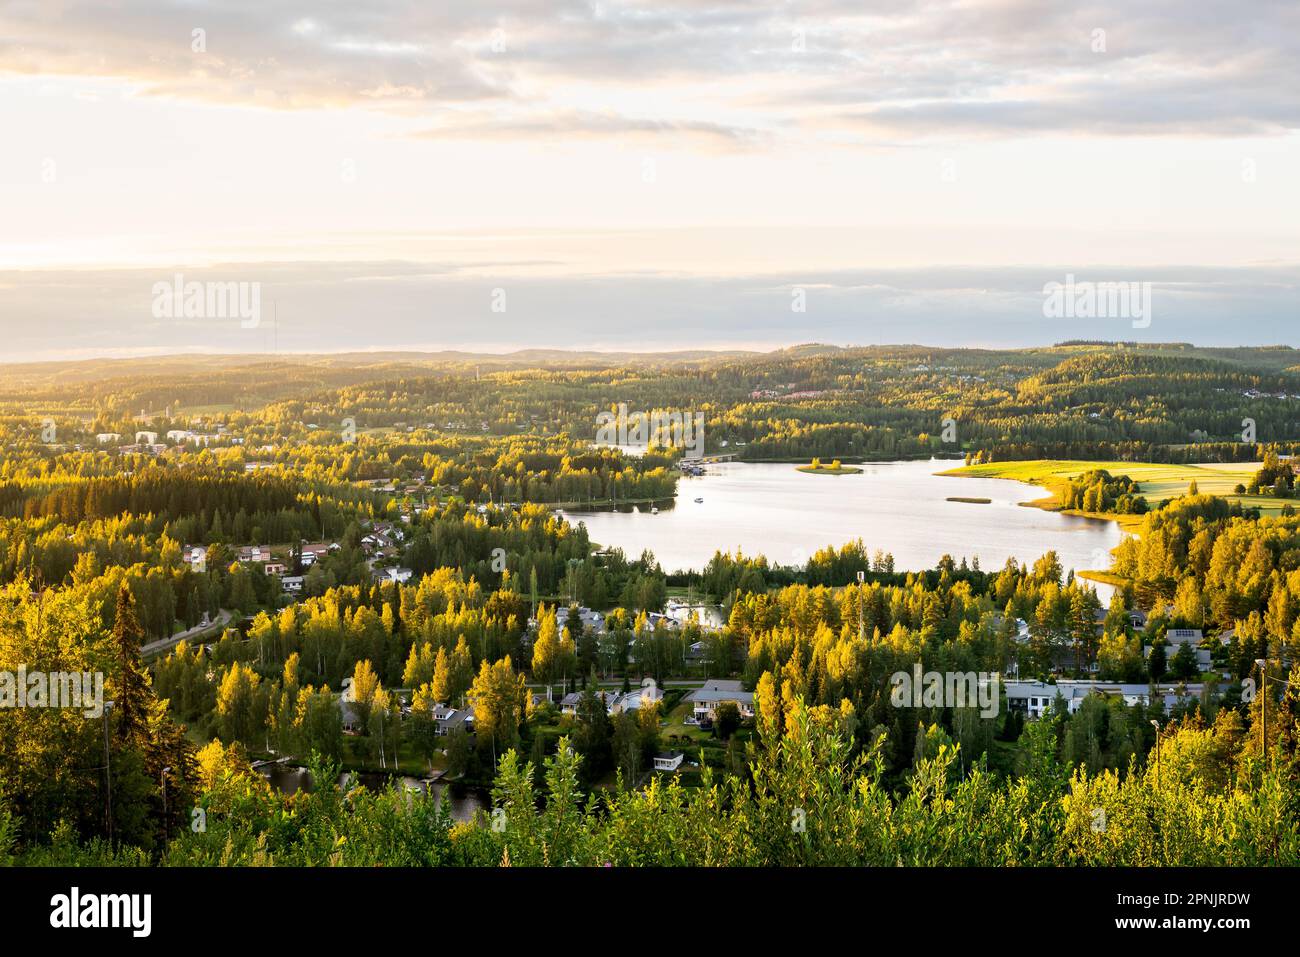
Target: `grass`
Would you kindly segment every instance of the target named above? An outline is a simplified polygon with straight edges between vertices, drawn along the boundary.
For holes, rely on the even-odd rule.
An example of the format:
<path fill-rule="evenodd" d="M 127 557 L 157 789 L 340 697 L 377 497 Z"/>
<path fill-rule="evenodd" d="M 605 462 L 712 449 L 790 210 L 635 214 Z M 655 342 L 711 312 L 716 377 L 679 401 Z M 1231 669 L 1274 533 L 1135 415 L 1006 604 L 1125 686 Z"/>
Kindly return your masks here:
<path fill-rule="evenodd" d="M 1239 501 L 1245 508 L 1259 508 L 1263 514 L 1277 514 L 1290 500 L 1264 496 L 1239 495 L 1234 490 L 1238 484 L 1248 485 L 1260 463 L 1231 463 L 1196 465 L 1172 465 L 1115 461 L 1031 460 L 959 467 L 940 474 L 963 477 L 1010 479 L 1043 486 L 1053 493 L 1052 497 L 1025 504 L 1051 510 L 1057 509 L 1056 492 L 1070 479 L 1090 470 L 1103 469 L 1114 475 L 1126 475 L 1140 484 L 1141 493 L 1154 509 L 1161 501 L 1185 495 L 1194 480 L 1200 493 L 1217 495 L 1232 501 Z M 1142 521 L 1141 516 L 1122 516 L 1106 513 L 1091 516 L 1117 521 L 1125 531 L 1136 532 Z"/>
<path fill-rule="evenodd" d="M 668 741 L 669 735 L 678 735 L 688 738 L 692 743 L 697 744 L 706 741 L 713 740 L 712 732 L 703 730 L 695 725 L 688 725 L 684 723 L 684 719 L 692 714 L 693 707 L 691 702 L 683 700 L 669 711 L 664 723 L 660 730 L 661 741 L 665 747 L 671 747 L 675 745 Z"/>
<path fill-rule="evenodd" d="M 831 475 L 854 474 L 861 474 L 863 469 L 852 466 L 847 466 L 842 464 L 837 467 L 823 464 L 818 466 L 810 464 L 797 466 L 797 471 L 809 474 L 824 474 Z"/>
<path fill-rule="evenodd" d="M 393 772 L 392 756 L 388 754 L 388 765 L 386 769 L 381 767 L 377 755 L 371 758 L 371 746 L 369 738 L 354 736 L 344 736 L 342 769 L 350 771 L 379 772 L 384 771 Z M 401 741 L 399 747 L 398 770 L 403 774 L 415 777 L 426 777 L 430 772 L 429 762 L 415 751 L 414 745 L 408 741 Z M 446 756 L 436 752 L 432 759 L 433 771 L 446 769 Z"/>

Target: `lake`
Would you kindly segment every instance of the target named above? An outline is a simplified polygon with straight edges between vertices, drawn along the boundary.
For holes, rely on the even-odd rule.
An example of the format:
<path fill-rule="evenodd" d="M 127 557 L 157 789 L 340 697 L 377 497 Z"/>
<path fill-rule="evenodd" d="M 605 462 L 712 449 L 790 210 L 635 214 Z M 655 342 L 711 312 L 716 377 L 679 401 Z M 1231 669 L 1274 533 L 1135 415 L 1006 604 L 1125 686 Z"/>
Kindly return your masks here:
<path fill-rule="evenodd" d="M 821 546 L 840 546 L 861 536 L 869 552 L 879 549 L 894 555 L 896 571 L 933 569 L 945 553 L 957 560 L 978 558 L 985 571 L 1000 568 L 1009 556 L 1028 564 L 1054 548 L 1065 569 L 1106 569 L 1111 563 L 1109 552 L 1123 538 L 1117 523 L 1023 507 L 1019 503 L 1046 497 L 1044 488 L 1009 480 L 944 477 L 935 473 L 962 465 L 958 460 L 864 463 L 862 475 L 817 475 L 798 472 L 793 464 L 725 463 L 706 466 L 708 475 L 680 480 L 676 501 L 661 504 L 657 515 L 647 506 L 620 507 L 619 511 L 563 510 L 570 523 L 585 523 L 592 542 L 621 548 L 631 559 L 650 548 L 666 571 L 703 568 L 717 550 L 766 555 L 771 563 L 802 565 Z M 947 501 L 949 497 L 987 498 L 989 505 Z"/>

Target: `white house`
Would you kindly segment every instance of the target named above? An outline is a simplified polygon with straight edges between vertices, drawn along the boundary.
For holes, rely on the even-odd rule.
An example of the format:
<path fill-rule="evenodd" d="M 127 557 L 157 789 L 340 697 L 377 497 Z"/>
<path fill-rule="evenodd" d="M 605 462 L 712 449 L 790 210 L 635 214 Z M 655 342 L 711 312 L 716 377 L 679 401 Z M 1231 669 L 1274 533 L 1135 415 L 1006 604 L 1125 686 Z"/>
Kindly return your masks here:
<path fill-rule="evenodd" d="M 206 565 L 207 551 L 205 547 L 200 545 L 185 545 L 182 551 L 182 558 L 185 563 L 189 565 L 194 572 L 201 573 L 206 571 Z"/>
<path fill-rule="evenodd" d="M 684 754 L 681 750 L 656 754 L 654 758 L 654 766 L 656 771 L 674 772 L 678 770 L 682 763 L 684 758 Z"/>
<path fill-rule="evenodd" d="M 303 588 L 304 576 L 285 576 L 280 579 L 282 588 L 284 592 L 294 594 L 301 593 Z"/>
<path fill-rule="evenodd" d="M 1062 698 L 1069 713 L 1076 713 L 1090 693 L 1123 698 L 1125 705 L 1147 704 L 1152 688 L 1147 684 L 1107 682 L 1092 680 L 1062 679 L 1054 684 L 1037 681 L 1023 681 L 1009 680 L 1002 682 L 1010 709 L 1024 712 L 1031 718 L 1041 717 L 1053 704 L 1058 696 Z M 1159 686 L 1159 693 L 1167 709 L 1176 706 L 1180 699 L 1199 698 L 1205 687 L 1201 684 L 1183 684 L 1161 682 Z"/>
<path fill-rule="evenodd" d="M 326 543 L 304 543 L 301 547 L 301 563 L 305 566 L 310 566 L 320 559 L 325 557 L 334 546 Z"/>
<path fill-rule="evenodd" d="M 663 691 L 654 686 L 647 686 L 624 693 L 618 693 L 607 696 L 606 701 L 608 713 L 612 716 L 628 711 L 638 710 L 642 707 L 660 702 L 664 696 Z"/>
<path fill-rule="evenodd" d="M 689 693 L 684 699 L 693 703 L 693 714 L 697 721 L 706 718 L 712 720 L 718 705 L 727 702 L 735 703 L 742 717 L 746 718 L 754 716 L 753 693 L 742 690 L 742 683 L 738 680 L 710 679 L 701 687 Z"/>

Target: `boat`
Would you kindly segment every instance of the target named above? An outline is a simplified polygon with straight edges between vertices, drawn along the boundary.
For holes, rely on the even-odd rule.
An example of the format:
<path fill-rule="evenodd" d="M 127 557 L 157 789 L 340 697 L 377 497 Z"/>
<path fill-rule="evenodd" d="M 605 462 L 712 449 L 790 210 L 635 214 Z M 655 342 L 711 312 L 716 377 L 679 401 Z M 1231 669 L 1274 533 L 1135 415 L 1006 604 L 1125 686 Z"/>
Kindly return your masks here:
<path fill-rule="evenodd" d="M 660 513 L 659 512 L 659 510 L 657 506 L 652 506 L 651 510 L 650 510 L 652 515 Z"/>
<path fill-rule="evenodd" d="M 693 500 L 697 503 L 701 503 L 703 502 L 703 498 L 701 497 L 697 497 Z"/>

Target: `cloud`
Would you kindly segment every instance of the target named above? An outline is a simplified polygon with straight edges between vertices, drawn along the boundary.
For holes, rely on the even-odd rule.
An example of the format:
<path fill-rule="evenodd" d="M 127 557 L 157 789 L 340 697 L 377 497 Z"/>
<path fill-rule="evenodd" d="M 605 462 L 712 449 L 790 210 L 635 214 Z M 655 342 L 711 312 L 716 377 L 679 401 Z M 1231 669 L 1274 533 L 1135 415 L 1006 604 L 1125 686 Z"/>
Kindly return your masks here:
<path fill-rule="evenodd" d="M 1056 6 L 1033 0 L 914 0 L 865 5 L 845 0 L 770 6 L 736 2 L 512 0 L 491 4 L 423 4 L 413 0 L 236 2 L 208 6 L 158 0 L 122 5 L 74 0 L 61 4 L 13 3 L 0 8 L 0 71 L 116 78 L 152 95 L 290 109 L 353 106 L 397 111 L 424 120 L 418 134 L 448 138 L 554 135 L 683 137 L 698 145 L 746 145 L 800 126 L 850 134 L 904 137 L 1015 136 L 1066 131 L 1097 135 L 1272 135 L 1300 128 L 1300 6 L 1289 0 L 1156 0 L 1138 5 L 1122 0 Z M 203 30 L 204 52 L 194 51 L 194 30 Z"/>
<path fill-rule="evenodd" d="M 540 113 L 517 118 L 479 115 L 472 118 L 458 117 L 440 127 L 423 130 L 413 135 L 418 138 L 437 139 L 475 139 L 510 140 L 539 137 L 561 137 L 565 139 L 586 137 L 653 138 L 667 137 L 677 141 L 696 140 L 708 145 L 740 149 L 752 147 L 769 140 L 771 134 L 754 128 L 703 121 L 665 120 L 625 116 L 609 111 L 587 111 L 568 110 L 551 113 Z"/>

